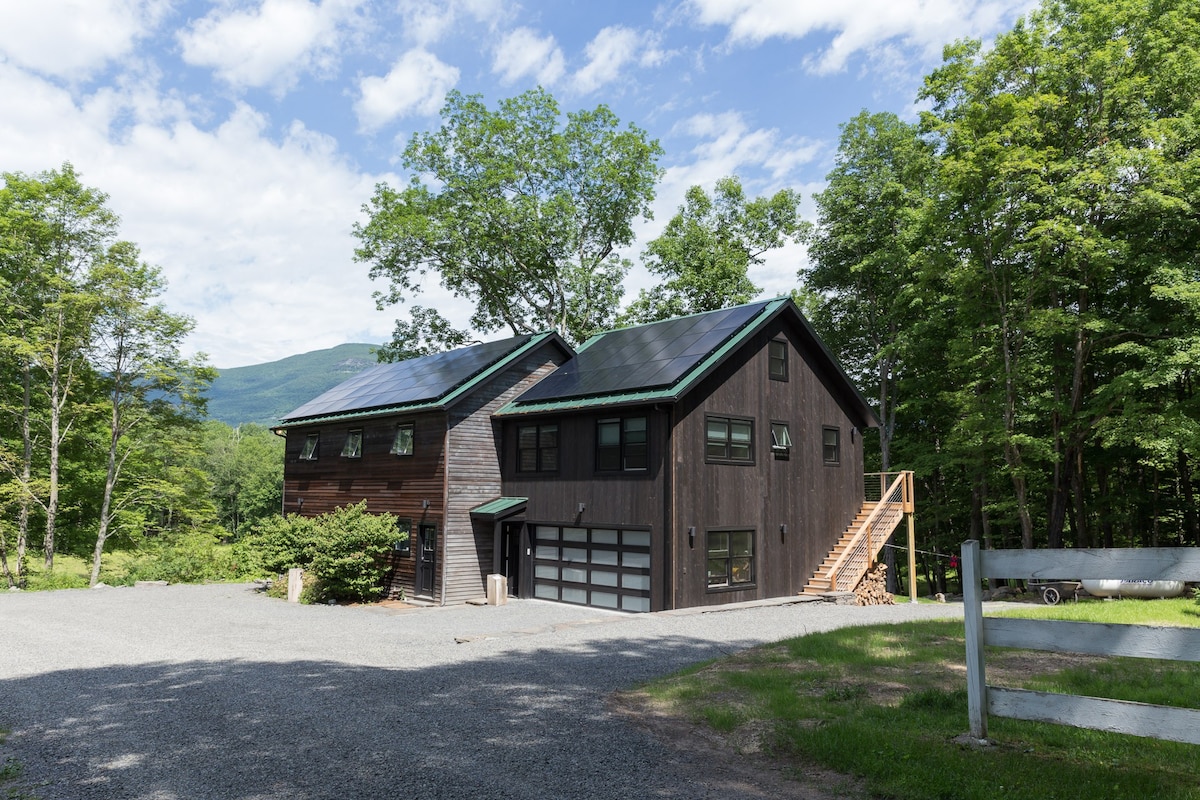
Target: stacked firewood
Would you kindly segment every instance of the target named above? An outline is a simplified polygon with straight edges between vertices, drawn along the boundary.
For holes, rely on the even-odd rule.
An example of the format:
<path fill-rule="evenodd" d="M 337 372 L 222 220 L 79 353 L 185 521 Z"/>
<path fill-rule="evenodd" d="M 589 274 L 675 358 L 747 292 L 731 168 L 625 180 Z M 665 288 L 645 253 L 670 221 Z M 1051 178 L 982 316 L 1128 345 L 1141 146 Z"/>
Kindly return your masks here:
<path fill-rule="evenodd" d="M 886 564 L 878 563 L 865 575 L 855 590 L 858 606 L 882 605 L 891 605 L 895 603 L 893 595 L 887 591 L 886 572 L 887 568 Z"/>

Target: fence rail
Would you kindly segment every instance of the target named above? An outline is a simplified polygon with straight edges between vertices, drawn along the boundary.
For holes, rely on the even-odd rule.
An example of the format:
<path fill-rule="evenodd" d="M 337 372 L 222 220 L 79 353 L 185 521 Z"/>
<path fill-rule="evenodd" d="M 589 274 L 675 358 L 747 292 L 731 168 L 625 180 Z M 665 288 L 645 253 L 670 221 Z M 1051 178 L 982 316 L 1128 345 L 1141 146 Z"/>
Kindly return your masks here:
<path fill-rule="evenodd" d="M 988 713 L 1001 717 L 1050 722 L 1200 745 L 1200 710 L 990 686 L 986 684 L 984 649 L 987 645 L 1052 651 L 1200 662 L 1200 630 L 1146 626 L 982 617 L 982 580 L 989 578 L 1055 578 L 1147 580 L 1200 580 L 1200 548 L 1077 549 L 981 551 L 977 540 L 969 540 L 962 545 L 962 557 L 968 686 L 968 713 L 972 737 L 986 739 Z"/>

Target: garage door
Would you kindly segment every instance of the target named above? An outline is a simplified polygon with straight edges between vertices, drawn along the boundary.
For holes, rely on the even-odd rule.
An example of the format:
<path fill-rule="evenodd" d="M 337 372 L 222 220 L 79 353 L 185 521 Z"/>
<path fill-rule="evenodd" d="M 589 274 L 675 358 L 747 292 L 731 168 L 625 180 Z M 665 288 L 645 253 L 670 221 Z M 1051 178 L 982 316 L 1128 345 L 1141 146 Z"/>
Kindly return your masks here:
<path fill-rule="evenodd" d="M 571 527 L 558 525 L 534 525 L 532 530 L 534 547 L 534 597 L 611 609 L 642 612 L 650 610 L 650 532 L 646 530 Z"/>

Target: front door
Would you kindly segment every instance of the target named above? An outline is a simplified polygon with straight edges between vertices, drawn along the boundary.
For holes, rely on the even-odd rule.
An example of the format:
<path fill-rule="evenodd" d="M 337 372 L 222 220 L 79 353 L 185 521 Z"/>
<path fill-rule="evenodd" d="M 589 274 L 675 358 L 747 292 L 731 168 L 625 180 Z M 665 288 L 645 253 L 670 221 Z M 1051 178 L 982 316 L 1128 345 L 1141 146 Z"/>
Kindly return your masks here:
<path fill-rule="evenodd" d="M 524 529 L 524 521 L 509 521 L 502 524 L 501 559 L 501 573 L 505 575 L 507 582 L 508 595 L 515 597 L 525 597 L 521 592 L 520 577 L 522 572 L 521 565 L 526 551 L 522 547 L 522 537 Z"/>
<path fill-rule="evenodd" d="M 434 589 L 434 583 L 436 563 L 437 542 L 436 525 L 429 523 L 421 523 L 418 528 L 417 557 L 416 594 L 420 596 L 432 596 Z"/>

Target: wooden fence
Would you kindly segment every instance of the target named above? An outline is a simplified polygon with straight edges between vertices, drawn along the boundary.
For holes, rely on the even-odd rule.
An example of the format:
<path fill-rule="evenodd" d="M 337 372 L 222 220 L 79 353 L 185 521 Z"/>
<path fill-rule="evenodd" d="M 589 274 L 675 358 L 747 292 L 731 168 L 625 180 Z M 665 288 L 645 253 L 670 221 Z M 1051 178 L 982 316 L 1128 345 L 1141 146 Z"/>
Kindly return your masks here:
<path fill-rule="evenodd" d="M 978 541 L 970 540 L 962 544 L 962 558 L 970 734 L 977 739 L 987 738 L 987 715 L 1056 723 L 1200 745 L 1200 710 L 990 686 L 985 681 L 984 645 L 1051 651 L 1200 662 L 1200 630 L 1194 629 L 1023 619 L 982 617 L 982 580 L 992 578 L 1166 580 L 1200 581 L 1200 548 L 1005 550 L 980 550 Z"/>

